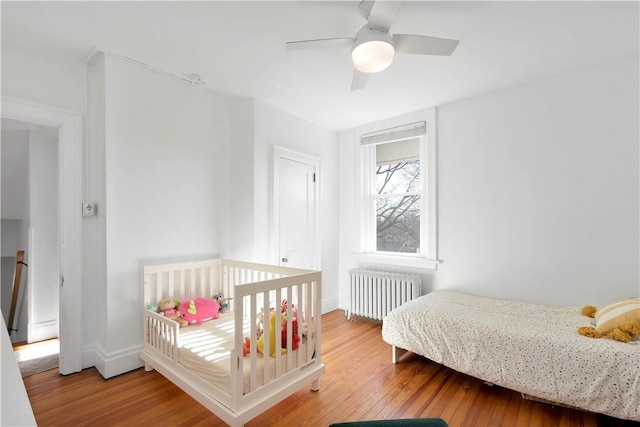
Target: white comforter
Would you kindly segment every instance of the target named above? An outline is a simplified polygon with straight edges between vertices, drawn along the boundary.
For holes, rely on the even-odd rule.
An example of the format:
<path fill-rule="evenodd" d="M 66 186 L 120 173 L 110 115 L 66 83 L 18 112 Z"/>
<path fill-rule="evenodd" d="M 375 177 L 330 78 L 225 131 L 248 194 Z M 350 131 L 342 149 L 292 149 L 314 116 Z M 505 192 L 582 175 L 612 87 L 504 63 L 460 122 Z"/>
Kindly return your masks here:
<path fill-rule="evenodd" d="M 581 316 L 579 308 L 541 305 L 484 298 L 458 293 L 437 291 L 411 301 L 392 311 L 383 321 L 382 336 L 387 343 L 418 354 L 456 370 L 498 385 L 537 397 L 572 406 L 625 419 L 640 421 L 640 342 L 622 343 L 606 339 L 594 339 L 581 336 L 577 333 L 578 326 L 589 326 L 593 319 Z"/>

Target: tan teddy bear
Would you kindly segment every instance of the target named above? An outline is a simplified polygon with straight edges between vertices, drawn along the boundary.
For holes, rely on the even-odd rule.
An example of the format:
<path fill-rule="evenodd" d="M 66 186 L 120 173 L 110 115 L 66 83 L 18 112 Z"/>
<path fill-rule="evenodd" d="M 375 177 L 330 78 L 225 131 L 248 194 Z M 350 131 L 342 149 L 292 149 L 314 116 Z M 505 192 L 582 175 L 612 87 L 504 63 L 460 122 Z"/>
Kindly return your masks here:
<path fill-rule="evenodd" d="M 177 310 L 178 305 L 178 301 L 173 298 L 166 298 L 159 302 L 158 307 L 158 313 L 166 317 L 179 323 L 180 327 L 184 327 L 188 325 L 187 321 L 181 317 L 181 314 L 179 310 Z"/>

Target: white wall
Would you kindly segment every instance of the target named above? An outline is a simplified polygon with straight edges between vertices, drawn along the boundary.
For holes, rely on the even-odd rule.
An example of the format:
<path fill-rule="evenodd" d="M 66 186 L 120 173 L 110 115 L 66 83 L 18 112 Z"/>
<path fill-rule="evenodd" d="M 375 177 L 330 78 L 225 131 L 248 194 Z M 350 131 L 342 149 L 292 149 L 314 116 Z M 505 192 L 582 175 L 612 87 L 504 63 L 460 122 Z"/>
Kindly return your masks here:
<path fill-rule="evenodd" d="M 358 191 L 356 187 L 360 179 L 357 175 L 358 167 L 356 167 L 359 158 L 356 152 L 359 147 L 355 130 L 340 132 L 338 149 L 339 191 L 338 251 L 339 255 L 337 277 L 339 285 L 338 290 L 339 308 L 348 309 L 350 301 L 350 293 L 348 273 L 349 269 L 358 266 L 353 255 L 359 248 L 358 236 L 359 222 L 358 211 L 356 203 Z"/>
<path fill-rule="evenodd" d="M 89 170 L 89 181 L 104 182 L 104 194 L 98 188 L 92 196 L 98 207 L 98 222 L 104 222 L 105 233 L 97 232 L 96 237 L 105 239 L 96 245 L 106 247 L 106 291 L 96 288 L 96 292 L 106 292 L 106 318 L 97 320 L 99 329 L 105 327 L 106 337 L 99 336 L 95 346 L 96 365 L 104 377 L 109 377 L 140 366 L 138 354 L 142 334 L 140 268 L 146 263 L 218 255 L 219 211 L 225 207 L 217 203 L 223 190 L 215 185 L 218 164 L 227 160 L 220 158 L 220 148 L 228 144 L 228 101 L 204 90 L 150 71 L 106 54 L 103 74 L 96 77 L 104 79 L 104 145 L 100 147 L 100 139 L 96 134 L 96 145 L 91 145 L 90 157 L 104 155 L 106 177 L 96 176 Z M 90 75 L 92 90 L 100 87 Z M 92 122 L 98 129 L 102 125 Z"/>
<path fill-rule="evenodd" d="M 70 58 L 56 54 L 48 50 L 27 46 L 2 38 L 1 43 L 2 71 L 1 75 L 2 87 L 2 95 L 18 99 L 77 113 L 82 113 L 85 109 L 85 97 L 86 67 L 84 61 Z"/>
<path fill-rule="evenodd" d="M 221 213 L 224 224 L 229 224 L 221 232 L 223 253 L 230 258 L 255 261 L 254 234 L 254 190 L 253 186 L 254 178 L 254 154 L 253 150 L 254 142 L 254 101 L 250 99 L 235 99 L 230 102 L 230 142 L 227 154 L 228 161 L 220 166 L 225 173 L 226 178 L 223 182 L 227 189 L 226 199 L 218 201 L 224 208 Z"/>
<path fill-rule="evenodd" d="M 479 294 L 547 303 L 576 305 L 591 304 L 600 306 L 614 300 L 639 294 L 639 147 L 638 62 L 636 58 L 590 68 L 440 107 L 438 116 L 440 257 L 446 261 L 436 275 L 435 287 L 439 289 L 457 289 Z"/>
<path fill-rule="evenodd" d="M 638 61 L 637 57 L 615 63 L 578 70 L 552 78 L 441 106 L 437 113 L 438 151 L 438 257 L 444 260 L 436 272 L 426 272 L 427 289 L 448 289 L 495 297 L 562 305 L 600 305 L 639 293 L 639 150 Z M 356 143 L 354 131 L 341 132 L 340 255 L 340 307 L 347 307 L 348 269 L 355 264 L 350 258 L 355 234 L 347 228 L 357 220 L 353 203 L 355 180 L 353 162 Z"/>
<path fill-rule="evenodd" d="M 339 177 L 339 155 L 337 134 L 332 134 L 329 139 L 320 143 L 318 147 L 319 151 L 318 156 L 321 160 L 320 194 L 321 206 L 321 221 L 320 225 L 321 245 L 322 297 L 322 313 L 338 309 L 339 305 L 339 217 L 339 205 L 340 184 Z"/>
<path fill-rule="evenodd" d="M 2 152 L 2 161 L 1 165 L 2 177 L 1 183 L 2 199 L 2 219 L 28 219 L 29 213 L 29 130 L 2 130 L 1 138 Z"/>
<path fill-rule="evenodd" d="M 107 313 L 107 300 L 106 229 L 106 178 L 105 141 L 106 137 L 105 124 L 106 119 L 105 56 L 100 54 L 92 57 L 87 66 L 87 88 L 86 137 L 84 149 L 85 159 L 84 163 L 83 200 L 96 204 L 96 216 L 84 217 L 82 230 L 83 236 L 83 282 L 85 291 L 82 296 L 85 306 L 91 309 L 83 311 L 82 341 L 85 345 L 83 355 L 83 368 L 99 365 L 104 372 L 105 351 L 96 343 L 106 343 L 108 330 Z"/>

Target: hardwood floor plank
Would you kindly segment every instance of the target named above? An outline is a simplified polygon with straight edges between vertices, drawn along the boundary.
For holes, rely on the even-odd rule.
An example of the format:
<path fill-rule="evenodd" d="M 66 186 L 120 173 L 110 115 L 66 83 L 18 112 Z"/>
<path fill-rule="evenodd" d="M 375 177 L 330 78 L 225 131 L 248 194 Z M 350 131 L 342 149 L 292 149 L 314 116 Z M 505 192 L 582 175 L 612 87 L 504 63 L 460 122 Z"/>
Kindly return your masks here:
<path fill-rule="evenodd" d="M 249 422 L 245 426 L 325 426 L 337 422 L 397 418 L 442 417 L 452 426 L 497 427 L 539 426 L 578 427 L 638 427 L 640 423 L 634 423 L 577 410 L 522 399 L 520 394 L 497 386 L 489 386 L 480 380 L 457 372 L 413 354 L 406 354 L 398 364 L 391 364 L 391 348 L 381 340 L 381 325 L 364 320 L 348 321 L 341 310 L 323 315 L 322 357 L 327 372 L 320 380 L 320 392 L 304 388 Z M 23 378 L 39 426 L 170 426 L 215 427 L 227 425 L 204 407 L 156 372 L 146 372 L 140 369 L 106 380 L 94 368 L 63 377 L 54 370 Z"/>
<path fill-rule="evenodd" d="M 479 391 L 471 401 L 468 410 L 464 415 L 464 418 L 461 422 L 462 425 L 470 425 L 473 423 L 477 423 L 477 425 L 489 425 L 493 410 L 493 405 L 491 405 L 494 394 L 492 388 L 483 383 L 482 385 L 478 384 Z"/>
<path fill-rule="evenodd" d="M 465 423 L 466 415 L 472 411 L 474 400 L 481 391 L 483 384 L 468 376 L 456 392 L 457 398 L 452 399 L 452 402 L 456 401 L 460 402 L 454 407 L 450 405 L 442 415 L 442 418 L 447 419 L 453 425 L 462 425 Z"/>

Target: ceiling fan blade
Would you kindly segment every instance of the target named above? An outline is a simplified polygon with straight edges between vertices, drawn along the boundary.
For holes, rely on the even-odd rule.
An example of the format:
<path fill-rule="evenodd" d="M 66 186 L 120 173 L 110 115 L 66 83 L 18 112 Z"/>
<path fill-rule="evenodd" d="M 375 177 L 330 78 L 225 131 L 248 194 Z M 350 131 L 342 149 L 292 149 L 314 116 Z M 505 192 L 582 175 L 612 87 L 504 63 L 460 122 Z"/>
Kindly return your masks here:
<path fill-rule="evenodd" d="M 394 22 L 401 4 L 401 0 L 387 0 L 383 1 L 379 0 L 374 2 L 370 12 L 367 18 L 370 27 L 384 32 L 388 32 Z"/>
<path fill-rule="evenodd" d="M 359 3 L 358 8 L 358 10 L 362 17 L 366 20 L 367 20 L 369 16 L 374 3 L 375 3 L 375 0 L 363 0 Z"/>
<path fill-rule="evenodd" d="M 326 39 L 320 39 L 310 40 L 296 41 L 286 42 L 286 48 L 289 50 L 316 49 L 330 48 L 349 47 L 353 46 L 354 38 L 330 38 Z"/>
<path fill-rule="evenodd" d="M 367 73 L 361 72 L 354 68 L 354 72 L 352 82 L 351 91 L 359 90 L 364 88 L 365 87 L 368 80 L 369 74 L 370 73 Z"/>
<path fill-rule="evenodd" d="M 452 55 L 459 42 L 458 40 L 448 39 L 426 36 L 410 34 L 394 34 L 393 37 L 396 52 L 413 54 L 434 55 L 439 55 L 448 56 Z"/>

